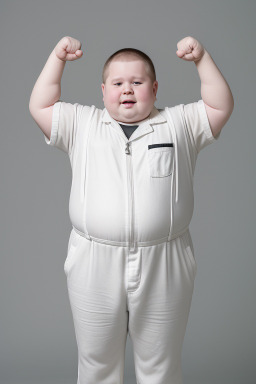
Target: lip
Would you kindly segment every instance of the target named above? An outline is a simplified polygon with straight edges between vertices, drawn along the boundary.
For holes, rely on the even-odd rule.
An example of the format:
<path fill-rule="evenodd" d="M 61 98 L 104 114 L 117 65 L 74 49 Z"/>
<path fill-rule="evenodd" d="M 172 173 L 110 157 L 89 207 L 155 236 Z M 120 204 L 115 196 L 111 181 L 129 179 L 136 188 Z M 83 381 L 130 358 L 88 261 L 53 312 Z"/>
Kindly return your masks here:
<path fill-rule="evenodd" d="M 129 109 L 133 107 L 136 102 L 134 100 L 130 99 L 127 99 L 123 101 L 122 100 L 121 105 L 123 105 L 125 109 Z"/>
<path fill-rule="evenodd" d="M 121 102 L 121 104 L 124 104 L 126 102 L 136 103 L 137 102 L 131 99 L 127 99 Z"/>
<path fill-rule="evenodd" d="M 123 103 L 121 104 L 125 107 L 123 108 L 129 109 L 127 108 L 131 108 L 137 103 L 133 102 L 135 103 L 129 102 L 131 103 Z"/>

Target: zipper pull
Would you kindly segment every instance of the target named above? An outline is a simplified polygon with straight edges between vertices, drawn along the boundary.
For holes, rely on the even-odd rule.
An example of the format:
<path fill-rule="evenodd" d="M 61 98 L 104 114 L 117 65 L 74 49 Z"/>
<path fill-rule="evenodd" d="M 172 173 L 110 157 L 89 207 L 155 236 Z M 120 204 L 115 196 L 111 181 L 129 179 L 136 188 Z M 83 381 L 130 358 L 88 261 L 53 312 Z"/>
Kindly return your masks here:
<path fill-rule="evenodd" d="M 126 154 L 130 154 L 129 144 L 131 143 L 127 142 L 126 145 L 125 152 Z"/>

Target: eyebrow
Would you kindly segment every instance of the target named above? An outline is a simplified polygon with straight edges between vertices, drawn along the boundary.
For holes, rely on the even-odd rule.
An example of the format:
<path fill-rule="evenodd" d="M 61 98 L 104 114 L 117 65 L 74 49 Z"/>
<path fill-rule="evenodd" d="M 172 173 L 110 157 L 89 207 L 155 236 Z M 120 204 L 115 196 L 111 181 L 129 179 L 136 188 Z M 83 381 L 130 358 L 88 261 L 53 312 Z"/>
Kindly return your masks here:
<path fill-rule="evenodd" d="M 144 80 L 144 77 L 138 76 L 133 76 L 132 79 L 137 79 Z M 110 81 L 113 81 L 123 80 L 123 78 L 119 77 L 121 78 L 115 78 Z"/>

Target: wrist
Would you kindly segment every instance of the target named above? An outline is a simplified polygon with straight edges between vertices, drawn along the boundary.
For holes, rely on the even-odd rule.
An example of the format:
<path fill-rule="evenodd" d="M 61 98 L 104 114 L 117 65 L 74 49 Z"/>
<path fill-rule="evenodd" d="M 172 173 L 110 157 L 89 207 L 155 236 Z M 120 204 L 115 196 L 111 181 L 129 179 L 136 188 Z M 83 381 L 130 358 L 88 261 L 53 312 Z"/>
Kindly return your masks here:
<path fill-rule="evenodd" d="M 66 60 L 61 59 L 57 54 L 56 51 L 56 47 L 55 47 L 52 52 L 52 56 L 56 62 L 60 63 L 64 63 L 65 65 L 66 61 Z"/>
<path fill-rule="evenodd" d="M 210 55 L 206 49 L 204 49 L 202 56 L 196 61 L 193 62 L 197 65 L 203 61 L 206 61 L 210 56 Z"/>

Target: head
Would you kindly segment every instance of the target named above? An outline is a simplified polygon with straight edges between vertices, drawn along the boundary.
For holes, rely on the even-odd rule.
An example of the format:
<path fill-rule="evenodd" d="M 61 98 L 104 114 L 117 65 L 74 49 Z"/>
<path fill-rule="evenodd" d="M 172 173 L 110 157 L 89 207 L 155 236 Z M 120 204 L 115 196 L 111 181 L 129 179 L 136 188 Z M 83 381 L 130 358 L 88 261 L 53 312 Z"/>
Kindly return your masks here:
<path fill-rule="evenodd" d="M 158 86 L 154 66 L 150 58 L 144 52 L 131 48 L 125 48 L 116 52 L 110 56 L 103 67 L 102 80 L 102 89 L 104 105 L 112 118 L 118 121 L 126 123 L 136 123 L 148 117 L 153 108 L 156 97 Z M 123 103 L 127 100 L 133 101 L 133 103 Z"/>

